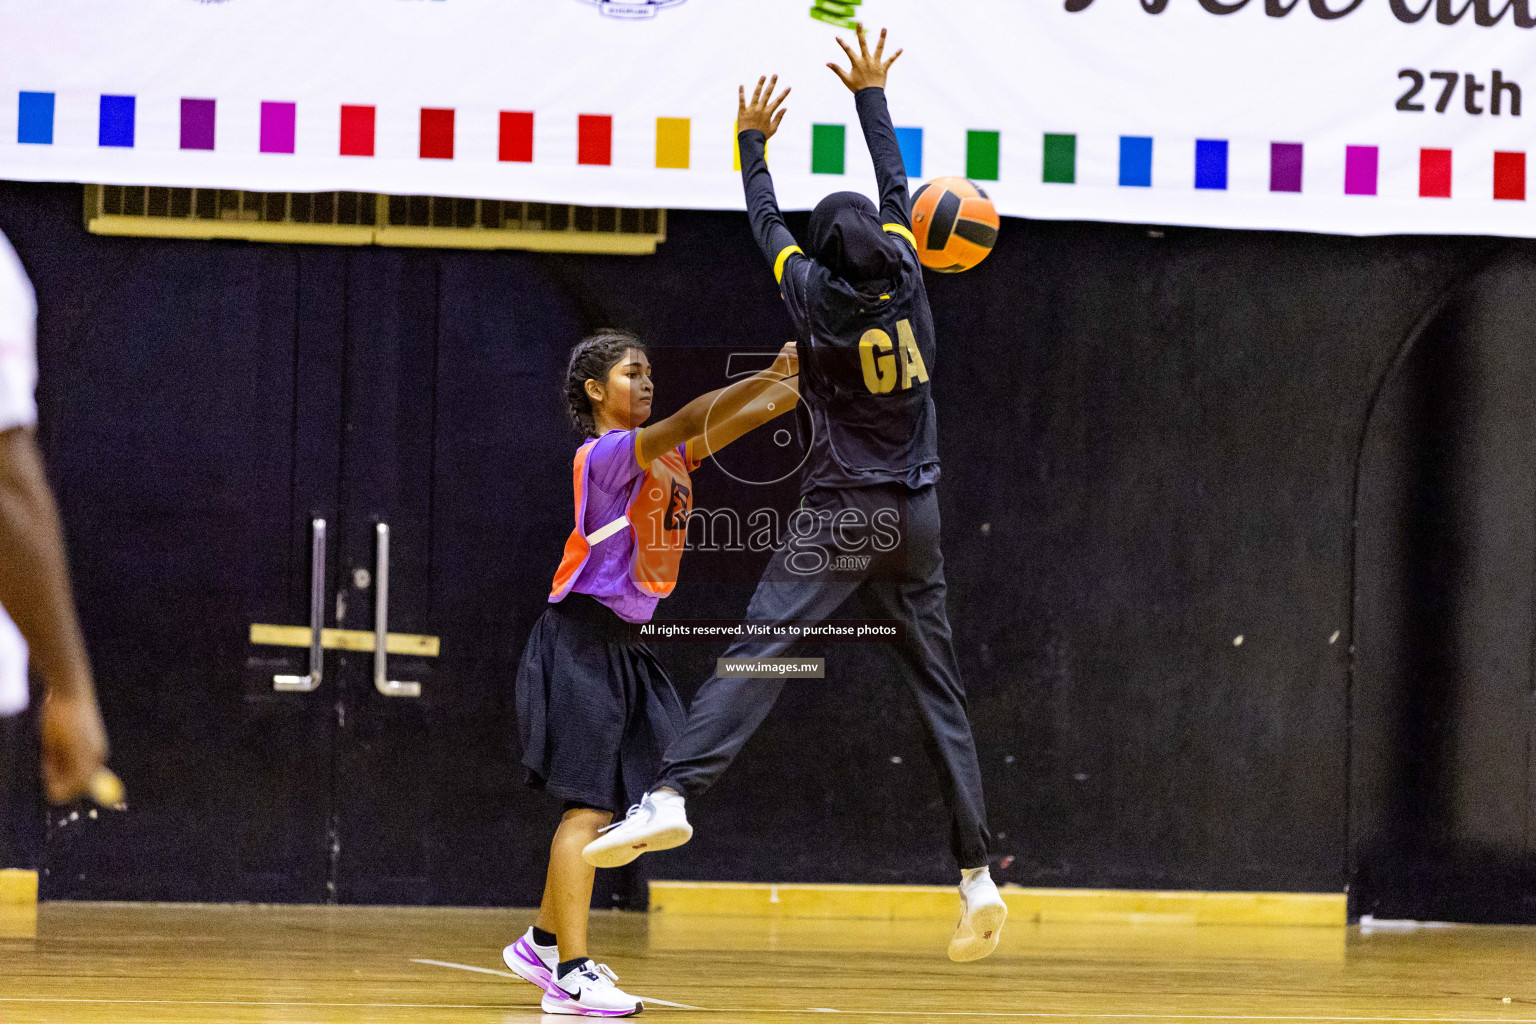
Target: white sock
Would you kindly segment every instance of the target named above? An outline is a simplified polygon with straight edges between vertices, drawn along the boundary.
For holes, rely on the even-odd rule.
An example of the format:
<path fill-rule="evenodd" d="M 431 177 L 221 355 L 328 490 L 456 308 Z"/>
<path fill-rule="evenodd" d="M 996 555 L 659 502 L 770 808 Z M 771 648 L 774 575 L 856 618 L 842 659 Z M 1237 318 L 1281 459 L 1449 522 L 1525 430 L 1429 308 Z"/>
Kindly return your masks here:
<path fill-rule="evenodd" d="M 679 803 L 684 803 L 684 799 L 682 795 L 669 790 L 656 790 L 649 794 L 653 804 L 660 805 L 670 801 L 676 801 Z"/>
<path fill-rule="evenodd" d="M 985 865 L 977 868 L 962 870 L 961 889 L 969 889 L 985 881 L 991 881 L 989 866 Z"/>

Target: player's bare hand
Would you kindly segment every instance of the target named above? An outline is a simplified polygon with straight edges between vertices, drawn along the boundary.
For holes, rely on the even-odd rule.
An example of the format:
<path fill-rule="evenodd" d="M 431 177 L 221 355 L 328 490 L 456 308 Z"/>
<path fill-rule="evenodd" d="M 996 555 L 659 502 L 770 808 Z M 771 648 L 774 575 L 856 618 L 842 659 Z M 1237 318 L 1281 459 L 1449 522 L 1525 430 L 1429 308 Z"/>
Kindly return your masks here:
<path fill-rule="evenodd" d="M 771 79 L 765 76 L 760 78 L 749 103 L 743 86 L 739 87 L 738 132 L 753 130 L 761 131 L 769 139 L 775 134 L 787 111 L 782 105 L 791 90 L 787 87 L 775 97 L 774 93 L 777 83 L 777 75 L 773 75 Z"/>
<path fill-rule="evenodd" d="M 848 88 L 855 93 L 866 88 L 885 88 L 888 70 L 904 51 L 899 49 L 887 59 L 883 57 L 886 40 L 886 30 L 882 28 L 874 54 L 869 51 L 864 27 L 861 23 L 856 26 L 859 51 L 857 55 L 840 36 L 837 41 L 851 62 L 851 70 L 845 71 L 836 63 L 828 63 L 827 67 L 834 71 Z"/>
<path fill-rule="evenodd" d="M 798 359 L 796 342 L 792 341 L 785 344 L 778 353 L 772 369 L 783 378 L 788 378 L 794 376 L 798 373 Z"/>
<path fill-rule="evenodd" d="M 104 766 L 108 751 L 105 730 L 96 701 L 90 696 L 61 696 L 52 693 L 44 701 L 41 712 L 42 769 L 48 799 L 54 803 L 66 803 L 91 793 L 92 779 Z"/>

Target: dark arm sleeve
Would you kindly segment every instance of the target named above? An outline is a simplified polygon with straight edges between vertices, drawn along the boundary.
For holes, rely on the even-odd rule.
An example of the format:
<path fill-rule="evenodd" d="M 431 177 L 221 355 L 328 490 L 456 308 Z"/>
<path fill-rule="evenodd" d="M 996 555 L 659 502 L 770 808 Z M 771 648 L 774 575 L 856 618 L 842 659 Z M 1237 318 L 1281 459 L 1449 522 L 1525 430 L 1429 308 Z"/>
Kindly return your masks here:
<path fill-rule="evenodd" d="M 742 174 L 748 212 L 754 236 L 767 260 L 775 269 L 776 278 L 782 281 L 787 255 L 801 252 L 785 223 L 778 207 L 772 181 L 765 158 L 766 138 L 761 131 L 749 130 L 739 133 L 738 141 Z"/>
<path fill-rule="evenodd" d="M 896 224 L 910 232 L 909 207 L 906 167 L 888 110 L 884 90 L 876 87 L 859 90 L 855 95 L 856 107 L 875 171 L 880 195 L 880 215 L 882 224 Z"/>
<path fill-rule="evenodd" d="M 806 335 L 806 286 L 810 263 L 787 228 L 778 207 L 770 173 L 765 159 L 766 139 L 762 131 L 750 130 L 739 134 L 738 141 L 744 186 L 749 216 L 755 239 L 774 272 L 782 296 L 797 330 Z"/>

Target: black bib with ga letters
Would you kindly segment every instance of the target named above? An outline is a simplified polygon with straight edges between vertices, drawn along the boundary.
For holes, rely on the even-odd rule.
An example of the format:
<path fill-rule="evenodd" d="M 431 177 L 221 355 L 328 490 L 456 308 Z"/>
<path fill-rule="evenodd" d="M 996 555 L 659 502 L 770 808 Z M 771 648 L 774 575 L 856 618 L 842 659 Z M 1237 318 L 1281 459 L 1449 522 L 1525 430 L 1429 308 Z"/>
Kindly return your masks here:
<path fill-rule="evenodd" d="M 898 481 L 916 489 L 938 479 L 937 428 L 931 382 L 935 364 L 935 332 L 916 254 L 902 242 L 902 271 L 887 291 L 856 289 L 811 260 L 803 261 L 804 277 L 788 285 L 803 287 L 804 316 L 800 349 L 801 392 L 814 429 L 804 488 Z"/>

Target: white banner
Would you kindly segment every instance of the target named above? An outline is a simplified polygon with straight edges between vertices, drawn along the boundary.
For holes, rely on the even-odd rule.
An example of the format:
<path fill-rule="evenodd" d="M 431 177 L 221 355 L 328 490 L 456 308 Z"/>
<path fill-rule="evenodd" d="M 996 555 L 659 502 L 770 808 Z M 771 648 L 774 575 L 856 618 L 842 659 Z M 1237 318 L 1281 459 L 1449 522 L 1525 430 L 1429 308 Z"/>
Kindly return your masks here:
<path fill-rule="evenodd" d="M 892 72 L 888 96 L 913 178 L 963 174 L 979 182 L 1006 215 L 1355 233 L 1420 232 L 1536 235 L 1527 195 L 1529 125 L 1536 113 L 1536 45 L 1531 0 L 583 0 L 0 0 L 0 178 L 303 191 L 350 190 L 670 208 L 742 208 L 733 132 L 737 85 L 773 71 L 794 88 L 786 123 L 770 145 L 770 162 L 785 208 L 808 208 L 830 190 L 874 188 L 851 97 L 824 64 L 839 57 L 836 22 L 852 13 L 908 51 Z"/>

